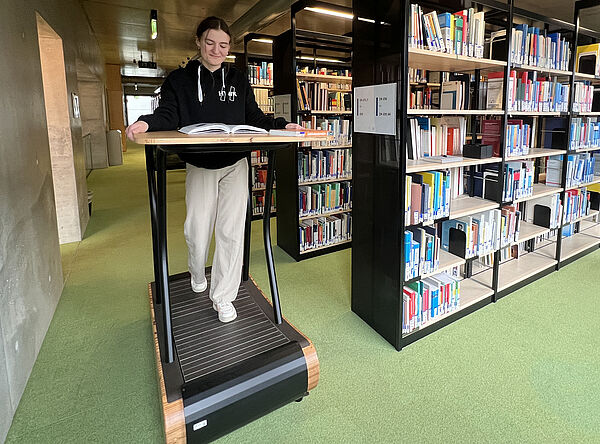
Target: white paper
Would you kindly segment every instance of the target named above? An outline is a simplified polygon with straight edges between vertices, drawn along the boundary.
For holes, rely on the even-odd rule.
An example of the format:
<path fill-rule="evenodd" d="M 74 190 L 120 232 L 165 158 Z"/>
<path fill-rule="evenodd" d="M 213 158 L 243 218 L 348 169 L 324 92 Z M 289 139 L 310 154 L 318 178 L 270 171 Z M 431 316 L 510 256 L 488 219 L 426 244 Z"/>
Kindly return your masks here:
<path fill-rule="evenodd" d="M 290 122 L 292 120 L 291 115 L 291 94 L 284 94 L 282 95 L 277 95 L 273 96 L 274 102 L 274 116 L 275 118 L 279 117 L 283 117 L 286 121 Z"/>
<path fill-rule="evenodd" d="M 384 84 L 354 88 L 354 123 L 356 132 L 387 135 L 396 135 L 397 83 L 390 83 Z"/>

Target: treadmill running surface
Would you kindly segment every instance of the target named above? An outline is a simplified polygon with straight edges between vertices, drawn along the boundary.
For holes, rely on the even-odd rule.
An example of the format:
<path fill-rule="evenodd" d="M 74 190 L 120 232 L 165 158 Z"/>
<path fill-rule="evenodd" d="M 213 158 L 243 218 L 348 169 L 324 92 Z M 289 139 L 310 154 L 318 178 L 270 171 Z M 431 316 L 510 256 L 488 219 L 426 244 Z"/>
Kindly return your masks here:
<path fill-rule="evenodd" d="M 171 303 L 174 344 L 178 356 L 183 379 L 187 383 L 272 349 L 289 342 L 289 338 L 277 328 L 251 296 L 246 285 L 240 285 L 237 298 L 233 303 L 238 315 L 235 320 L 227 323 L 220 322 L 209 298 L 210 282 L 210 272 L 206 276 L 209 286 L 206 291 L 197 294 L 191 290 L 189 274 L 171 280 Z"/>

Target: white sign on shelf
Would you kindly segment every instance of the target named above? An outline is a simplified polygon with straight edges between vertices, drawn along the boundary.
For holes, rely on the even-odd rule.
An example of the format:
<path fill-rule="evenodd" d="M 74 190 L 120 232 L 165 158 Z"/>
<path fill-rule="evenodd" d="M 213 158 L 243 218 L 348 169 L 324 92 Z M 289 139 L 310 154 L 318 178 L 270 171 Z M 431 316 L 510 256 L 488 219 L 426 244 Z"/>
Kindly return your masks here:
<path fill-rule="evenodd" d="M 354 130 L 357 132 L 387 135 L 396 135 L 397 83 L 390 83 L 384 84 L 354 88 Z"/>
<path fill-rule="evenodd" d="M 290 122 L 292 120 L 291 115 L 291 94 L 284 94 L 282 95 L 277 95 L 273 96 L 274 102 L 274 116 L 275 118 L 279 117 L 283 117 L 286 121 Z"/>

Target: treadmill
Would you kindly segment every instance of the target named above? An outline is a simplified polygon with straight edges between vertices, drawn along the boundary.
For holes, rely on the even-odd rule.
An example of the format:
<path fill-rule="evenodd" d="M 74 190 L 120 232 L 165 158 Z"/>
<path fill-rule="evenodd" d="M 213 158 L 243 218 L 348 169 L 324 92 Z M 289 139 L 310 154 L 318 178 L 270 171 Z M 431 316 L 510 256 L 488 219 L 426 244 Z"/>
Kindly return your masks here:
<path fill-rule="evenodd" d="M 189 272 L 169 276 L 168 268 L 166 214 L 166 183 L 167 155 L 177 153 L 268 150 L 268 163 L 265 202 L 271 202 L 276 152 L 297 141 L 325 140 L 326 136 L 213 135 L 185 135 L 174 131 L 145 133 L 136 135 L 136 142 L 145 145 L 146 163 L 150 203 L 155 281 L 149 284 L 150 305 L 165 437 L 167 443 L 200 443 L 212 441 L 290 402 L 299 401 L 317 385 L 319 377 L 319 362 L 313 343 L 284 318 L 281 313 L 270 235 L 270 205 L 265 205 L 263 220 L 264 244 L 272 299 L 268 300 L 249 275 L 249 253 L 251 212 L 250 193 L 246 222 L 243 276 L 234 305 L 238 314 L 237 320 L 221 324 L 206 291 L 202 293 L 192 292 Z M 206 276 L 210 288 L 211 270 L 207 267 Z"/>

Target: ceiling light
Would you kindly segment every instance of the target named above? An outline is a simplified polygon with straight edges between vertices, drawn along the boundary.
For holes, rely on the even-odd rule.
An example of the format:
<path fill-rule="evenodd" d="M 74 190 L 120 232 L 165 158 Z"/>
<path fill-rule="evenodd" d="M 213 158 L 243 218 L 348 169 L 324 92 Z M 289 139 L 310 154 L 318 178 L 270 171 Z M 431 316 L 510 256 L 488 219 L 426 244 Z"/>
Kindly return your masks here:
<path fill-rule="evenodd" d="M 150 18 L 151 34 L 151 38 L 156 40 L 157 36 L 157 10 L 153 9 L 150 12 Z"/>
<path fill-rule="evenodd" d="M 303 60 L 308 60 L 320 62 L 325 62 L 340 63 L 344 63 L 344 61 L 336 59 L 322 58 L 318 58 L 320 57 L 315 58 L 310 56 L 301 56 L 296 58 Z"/>
<path fill-rule="evenodd" d="M 255 38 L 250 40 L 253 41 L 263 43 L 272 44 L 273 42 L 273 40 L 269 39 Z"/>
<path fill-rule="evenodd" d="M 336 11 L 328 9 L 317 7 L 307 7 L 303 9 L 313 12 L 339 17 L 347 19 L 353 19 L 353 14 L 345 12 Z"/>
<path fill-rule="evenodd" d="M 357 18 L 359 19 L 357 20 L 366 22 L 374 24 L 377 22 L 375 20 L 359 17 Z"/>
<path fill-rule="evenodd" d="M 233 60 L 237 59 L 236 58 L 236 56 L 234 55 L 228 55 L 227 54 L 226 59 Z"/>

